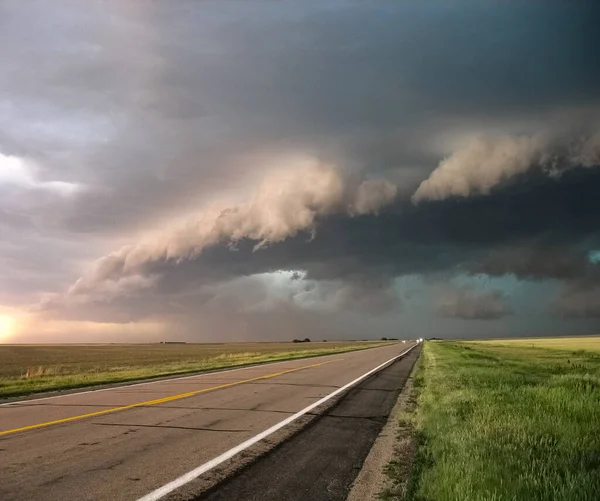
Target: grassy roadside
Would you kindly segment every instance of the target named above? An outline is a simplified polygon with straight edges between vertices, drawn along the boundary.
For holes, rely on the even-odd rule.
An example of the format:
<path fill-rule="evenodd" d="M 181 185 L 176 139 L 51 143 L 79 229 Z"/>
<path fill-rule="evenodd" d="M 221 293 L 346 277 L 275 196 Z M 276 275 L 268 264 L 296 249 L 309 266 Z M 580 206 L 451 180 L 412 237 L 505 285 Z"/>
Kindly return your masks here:
<path fill-rule="evenodd" d="M 259 363 L 289 360 L 360 350 L 390 344 L 382 342 L 331 342 L 327 343 L 247 343 L 192 345 L 93 345 L 0 346 L 0 398 L 22 396 L 47 391 L 73 389 L 96 385 L 141 380 L 158 377 L 187 374 L 203 371 L 237 367 Z"/>
<path fill-rule="evenodd" d="M 396 442 L 392 458 L 384 468 L 384 472 L 387 477 L 387 481 L 385 486 L 378 496 L 381 501 L 401 501 L 407 498 L 414 488 L 415 473 L 417 469 L 415 462 L 416 450 L 419 444 L 419 436 L 415 427 L 415 420 L 418 401 L 423 381 L 422 357 L 419 357 L 416 362 L 403 390 L 406 394 L 402 411 L 397 416 L 395 435 Z"/>
<path fill-rule="evenodd" d="M 417 380 L 420 390 L 417 410 L 408 418 L 414 427 L 414 436 L 418 447 L 406 495 L 389 498 L 419 501 L 586 501 L 600 499 L 600 355 L 595 346 L 583 346 L 575 340 L 561 342 L 560 346 L 541 347 L 537 339 L 534 344 L 523 342 L 495 342 L 473 343 L 429 342 L 425 344 Z"/>

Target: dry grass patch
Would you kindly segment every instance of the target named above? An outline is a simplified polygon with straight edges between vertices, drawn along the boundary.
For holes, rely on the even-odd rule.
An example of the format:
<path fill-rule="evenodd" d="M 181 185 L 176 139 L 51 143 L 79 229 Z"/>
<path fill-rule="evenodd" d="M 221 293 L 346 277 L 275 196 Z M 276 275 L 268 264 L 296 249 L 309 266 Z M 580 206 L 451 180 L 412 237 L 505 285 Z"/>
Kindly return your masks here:
<path fill-rule="evenodd" d="M 312 343 L 242 343 L 186 344 L 108 345 L 0 345 L 0 397 L 13 397 L 45 391 L 78 388 L 93 385 L 115 383 L 248 365 L 258 363 L 285 360 L 358 350 L 389 344 L 380 342 L 316 342 Z"/>

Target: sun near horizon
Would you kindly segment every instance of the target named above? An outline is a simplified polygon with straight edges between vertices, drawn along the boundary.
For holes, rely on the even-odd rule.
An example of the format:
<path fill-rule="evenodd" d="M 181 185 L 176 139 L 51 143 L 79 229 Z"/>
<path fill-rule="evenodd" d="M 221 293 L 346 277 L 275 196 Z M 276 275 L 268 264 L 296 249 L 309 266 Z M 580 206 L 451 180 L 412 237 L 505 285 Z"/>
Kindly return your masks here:
<path fill-rule="evenodd" d="M 16 329 L 16 323 L 15 319 L 11 316 L 3 314 L 0 314 L 0 344 L 6 341 L 15 333 Z"/>

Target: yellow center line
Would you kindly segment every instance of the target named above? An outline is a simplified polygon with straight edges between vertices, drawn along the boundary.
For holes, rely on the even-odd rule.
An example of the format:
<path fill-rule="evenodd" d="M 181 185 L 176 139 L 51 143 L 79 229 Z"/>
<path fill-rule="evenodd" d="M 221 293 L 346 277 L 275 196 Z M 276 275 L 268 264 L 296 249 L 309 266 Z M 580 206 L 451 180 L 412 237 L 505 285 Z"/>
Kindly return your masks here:
<path fill-rule="evenodd" d="M 268 379 L 280 376 L 305 369 L 313 368 L 337 361 L 342 361 L 340 360 L 332 360 L 300 367 L 279 372 L 224 384 L 212 387 L 152 400 L 102 410 L 89 413 L 31 425 L 3 431 L 0 431 L 0 436 L 2 436 L 24 431 L 46 427 L 70 422 L 86 418 L 104 415 L 125 410 L 141 407 L 151 406 L 181 399 L 216 390 L 261 380 Z"/>

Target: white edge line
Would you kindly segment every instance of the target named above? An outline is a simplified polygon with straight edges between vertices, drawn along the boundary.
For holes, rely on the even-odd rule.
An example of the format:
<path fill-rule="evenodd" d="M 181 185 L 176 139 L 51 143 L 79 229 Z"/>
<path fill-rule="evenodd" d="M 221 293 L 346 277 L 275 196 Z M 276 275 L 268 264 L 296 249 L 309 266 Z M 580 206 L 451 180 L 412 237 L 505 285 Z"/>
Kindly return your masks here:
<path fill-rule="evenodd" d="M 258 362 L 251 365 L 229 369 L 222 369 L 208 370 L 204 372 L 200 370 L 197 373 L 186 376 L 169 377 L 168 375 L 162 376 L 156 376 L 161 379 L 150 381 L 143 381 L 120 385 L 117 383 L 106 383 L 116 385 L 114 386 L 77 392 L 69 392 L 62 394 L 37 398 L 33 398 L 21 400 L 15 400 L 8 402 L 0 403 L 0 407 L 11 406 L 17 406 L 20 404 L 28 404 L 51 399 L 55 399 L 67 397 L 127 388 L 138 386 L 149 385 L 161 383 L 214 375 L 251 369 L 264 366 L 270 366 L 297 361 L 312 359 L 316 359 L 357 352 L 362 349 L 341 352 L 315 356 L 302 357 L 272 362 Z M 373 349 L 386 347 L 386 345 L 379 347 L 373 347 Z"/>
<path fill-rule="evenodd" d="M 338 389 L 310 405 L 233 448 L 159 488 L 140 498 L 136 501 L 157 501 L 179 488 L 194 480 L 204 473 L 214 468 L 246 449 L 296 420 L 320 405 L 348 389 L 414 349 L 420 343 L 417 343 L 400 354 L 390 359 Z"/>

